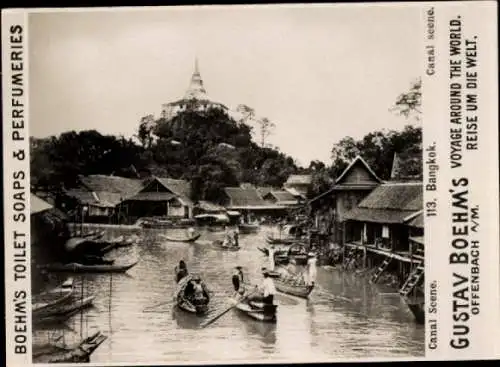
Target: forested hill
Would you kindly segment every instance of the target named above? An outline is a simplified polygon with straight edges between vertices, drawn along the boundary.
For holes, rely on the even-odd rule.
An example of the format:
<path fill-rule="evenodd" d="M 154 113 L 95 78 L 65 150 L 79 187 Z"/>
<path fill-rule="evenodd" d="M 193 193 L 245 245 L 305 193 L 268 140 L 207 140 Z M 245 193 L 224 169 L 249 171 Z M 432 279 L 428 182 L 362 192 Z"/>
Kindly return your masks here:
<path fill-rule="evenodd" d="M 94 130 L 78 132 L 70 131 L 59 136 L 42 139 L 31 139 L 31 172 L 33 185 L 56 189 L 62 186 L 70 187 L 74 184 L 78 175 L 101 174 L 112 174 L 131 177 L 151 175 L 186 179 L 192 182 L 195 199 L 217 200 L 223 187 L 236 186 L 243 182 L 248 182 L 258 185 L 279 187 L 285 182 L 289 175 L 300 171 L 292 158 L 274 149 L 261 147 L 251 140 L 251 127 L 230 118 L 224 111 L 213 109 L 204 112 L 184 111 L 171 120 L 142 121 L 138 127 L 138 136 L 143 144 L 136 144 L 131 139 L 101 134 Z"/>

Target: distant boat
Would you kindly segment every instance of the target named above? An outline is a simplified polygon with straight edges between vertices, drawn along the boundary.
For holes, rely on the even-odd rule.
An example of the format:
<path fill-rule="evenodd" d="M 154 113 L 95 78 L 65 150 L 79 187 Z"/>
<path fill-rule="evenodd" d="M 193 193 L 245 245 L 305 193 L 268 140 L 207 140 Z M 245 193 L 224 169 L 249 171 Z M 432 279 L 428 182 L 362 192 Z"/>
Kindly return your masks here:
<path fill-rule="evenodd" d="M 224 241 L 218 240 L 216 240 L 212 242 L 212 246 L 217 249 L 224 251 L 238 251 L 240 250 L 240 246 L 233 246 L 235 245 L 229 246 L 222 246 L 223 242 Z"/>
<path fill-rule="evenodd" d="M 250 301 L 245 300 L 241 301 L 241 296 L 238 296 L 231 298 L 231 302 L 235 304 L 235 308 L 249 317 L 259 321 L 266 322 L 275 323 L 277 320 L 277 304 L 267 305 L 262 302 L 258 302 Z"/>
<path fill-rule="evenodd" d="M 205 298 L 203 302 L 198 304 L 194 302 L 193 295 L 193 290 L 192 286 L 193 276 L 187 275 L 180 280 L 177 286 L 174 296 L 174 301 L 179 308 L 190 313 L 198 314 L 203 314 L 207 312 L 210 299 L 210 297 L 206 288 L 205 284 L 201 281 L 202 286 L 204 290 L 204 294 Z"/>
<path fill-rule="evenodd" d="M 178 238 L 173 238 L 166 236 L 162 234 L 161 237 L 167 241 L 172 242 L 179 242 L 190 243 L 194 242 L 200 238 L 201 236 L 201 234 L 197 234 L 191 238 L 182 239 Z"/>
<path fill-rule="evenodd" d="M 121 272 L 125 272 L 130 269 L 138 263 L 138 261 L 127 265 L 104 265 L 106 264 L 98 265 L 86 265 L 78 263 L 72 263 L 64 264 L 56 263 L 43 266 L 40 268 L 53 272 L 69 272 L 80 273 L 84 272 L 93 273 L 99 273 L 114 272 L 116 273 Z"/>

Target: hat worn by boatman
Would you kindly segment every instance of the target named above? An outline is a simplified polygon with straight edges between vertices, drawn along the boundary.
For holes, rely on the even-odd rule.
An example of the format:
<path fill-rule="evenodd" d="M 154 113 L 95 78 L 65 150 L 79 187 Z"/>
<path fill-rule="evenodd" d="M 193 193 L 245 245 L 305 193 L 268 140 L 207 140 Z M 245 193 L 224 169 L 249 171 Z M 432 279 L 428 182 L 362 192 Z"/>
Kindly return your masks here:
<path fill-rule="evenodd" d="M 242 268 L 242 266 L 236 266 L 235 269 L 241 270 Z"/>

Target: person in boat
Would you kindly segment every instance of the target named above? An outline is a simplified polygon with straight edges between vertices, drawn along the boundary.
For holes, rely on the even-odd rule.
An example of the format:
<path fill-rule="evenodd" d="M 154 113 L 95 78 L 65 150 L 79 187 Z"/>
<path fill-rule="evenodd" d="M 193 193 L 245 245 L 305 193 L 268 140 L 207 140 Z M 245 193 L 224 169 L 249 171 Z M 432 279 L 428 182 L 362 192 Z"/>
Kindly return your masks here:
<path fill-rule="evenodd" d="M 199 276 L 194 276 L 191 283 L 192 283 L 192 295 L 193 303 L 196 304 L 202 304 L 206 303 L 205 291 L 203 285 Z"/>
<path fill-rule="evenodd" d="M 316 253 L 311 252 L 309 254 L 308 252 L 307 271 L 307 285 L 310 286 L 314 286 L 317 274 L 317 258 L 315 254 Z"/>
<path fill-rule="evenodd" d="M 193 227 L 189 227 L 187 230 L 187 234 L 189 239 L 193 238 L 195 235 L 195 229 Z"/>
<path fill-rule="evenodd" d="M 235 292 L 240 293 L 238 294 L 243 294 L 245 291 L 243 284 L 244 284 L 244 277 L 243 273 L 242 268 L 241 266 L 236 266 L 234 272 L 232 276 L 232 281 L 234 288 Z"/>
<path fill-rule="evenodd" d="M 235 247 L 239 247 L 239 228 L 236 224 L 234 231 L 233 232 L 234 245 Z"/>
<path fill-rule="evenodd" d="M 249 301 L 262 302 L 266 305 L 274 305 L 274 297 L 276 293 L 276 290 L 273 279 L 269 276 L 269 272 L 266 268 L 263 272 L 263 279 L 262 283 L 258 289 L 258 293 L 255 295 L 248 298 Z"/>
<path fill-rule="evenodd" d="M 185 260 L 180 260 L 179 265 L 175 267 L 176 275 L 176 279 L 177 283 L 186 276 L 188 275 L 188 272 L 186 264 L 184 261 Z"/>
<path fill-rule="evenodd" d="M 271 245 L 268 250 L 269 266 L 268 270 L 272 272 L 273 271 L 275 270 L 275 249 L 274 245 Z"/>

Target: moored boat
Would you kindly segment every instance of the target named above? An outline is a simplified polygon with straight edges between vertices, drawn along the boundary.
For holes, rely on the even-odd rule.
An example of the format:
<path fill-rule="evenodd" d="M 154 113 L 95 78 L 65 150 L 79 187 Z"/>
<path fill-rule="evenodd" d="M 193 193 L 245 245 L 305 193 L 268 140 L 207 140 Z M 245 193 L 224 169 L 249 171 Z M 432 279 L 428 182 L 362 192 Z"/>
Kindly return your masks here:
<path fill-rule="evenodd" d="M 99 265 L 86 265 L 78 263 L 70 263 L 64 264 L 56 263 L 43 266 L 40 268 L 53 272 L 68 272 L 79 273 L 83 272 L 96 273 L 102 273 L 113 272 L 117 273 L 122 272 L 126 272 L 138 263 L 137 261 L 130 264 L 124 265 L 107 265 L 103 264 Z"/>
<path fill-rule="evenodd" d="M 74 288 L 73 287 L 73 279 L 69 278 L 58 287 L 46 292 L 40 294 L 33 297 L 32 307 L 32 311 L 33 315 L 41 314 L 46 311 L 55 306 L 65 302 L 72 296 Z"/>
<path fill-rule="evenodd" d="M 194 292 L 193 283 L 197 278 L 191 275 L 187 275 L 178 282 L 176 290 L 174 296 L 174 301 L 179 308 L 185 311 L 199 315 L 204 314 L 208 311 L 208 306 L 210 299 L 208 291 L 205 284 L 200 280 L 200 282 L 203 288 L 203 299 L 197 300 L 194 297 Z"/>
<path fill-rule="evenodd" d="M 299 241 L 298 239 L 280 238 L 273 238 L 268 236 L 266 239 L 266 242 L 271 245 L 291 245 L 298 242 Z"/>
<path fill-rule="evenodd" d="M 235 308 L 249 317 L 259 321 L 266 322 L 275 323 L 277 320 L 277 304 L 267 305 L 262 302 L 258 302 L 243 300 L 241 300 L 241 296 L 236 296 L 230 300 L 235 304 Z"/>
<path fill-rule="evenodd" d="M 308 298 L 309 294 L 313 291 L 315 285 L 295 284 L 289 281 L 286 281 L 281 278 L 276 278 L 274 281 L 276 289 L 280 292 L 302 298 Z"/>
<path fill-rule="evenodd" d="M 212 246 L 217 249 L 225 251 L 238 251 L 240 248 L 240 246 L 233 246 L 235 245 L 229 246 L 223 246 L 223 241 L 219 240 L 216 240 L 212 242 Z"/>
<path fill-rule="evenodd" d="M 52 306 L 34 315 L 35 322 L 48 322 L 53 319 L 57 319 L 66 315 L 71 315 L 75 312 L 87 307 L 91 306 L 96 296 L 89 296 L 82 298 L 74 297 L 74 296 L 64 302 Z"/>
<path fill-rule="evenodd" d="M 197 234 L 190 238 L 183 239 L 179 238 L 173 238 L 163 235 L 161 235 L 162 238 L 167 241 L 172 242 L 180 242 L 189 243 L 197 241 L 201 236 L 201 234 Z"/>

